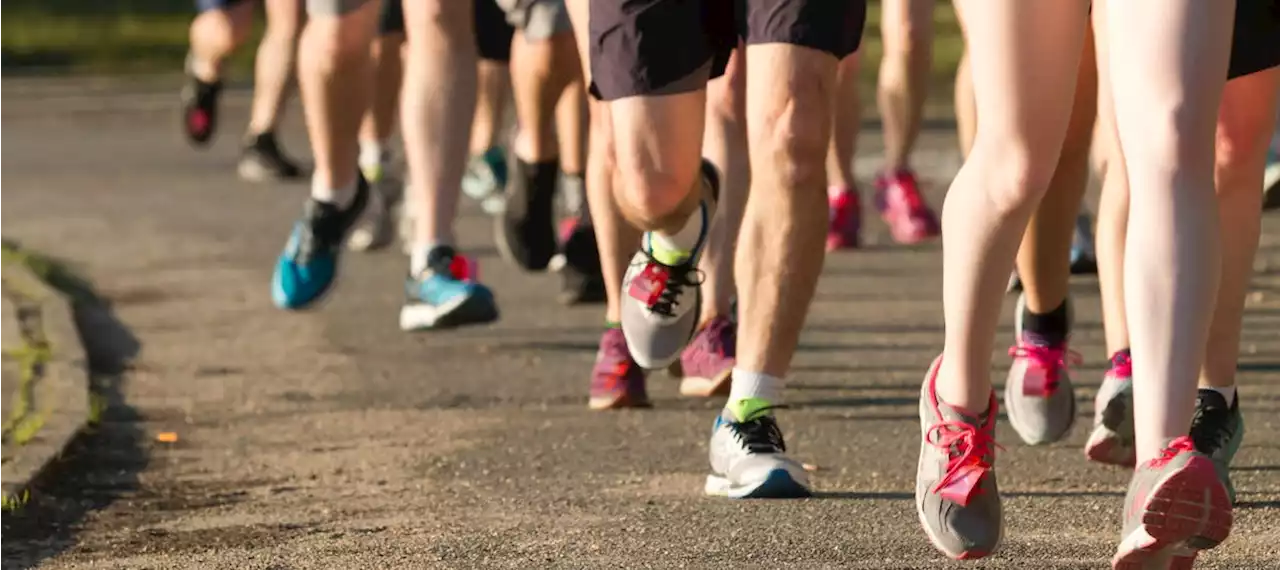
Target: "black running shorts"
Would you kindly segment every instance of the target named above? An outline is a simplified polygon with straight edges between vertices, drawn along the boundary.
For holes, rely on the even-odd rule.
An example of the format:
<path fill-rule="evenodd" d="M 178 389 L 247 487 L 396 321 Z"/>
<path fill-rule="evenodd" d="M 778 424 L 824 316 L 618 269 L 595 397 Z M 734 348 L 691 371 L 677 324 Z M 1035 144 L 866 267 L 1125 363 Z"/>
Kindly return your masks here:
<path fill-rule="evenodd" d="M 509 62 L 514 29 L 507 21 L 504 13 L 494 0 L 473 0 L 475 13 L 475 36 L 480 59 L 502 62 Z M 381 12 L 379 20 L 379 34 L 403 34 L 405 30 L 402 2 L 419 0 L 382 0 Z M 443 0 L 452 2 L 462 0 Z"/>
<path fill-rule="evenodd" d="M 1234 36 L 1228 78 L 1232 79 L 1261 71 L 1280 65 L 1280 0 L 1237 0 Z"/>
<path fill-rule="evenodd" d="M 643 95 L 658 95 L 693 91 L 702 88 L 709 79 L 721 75 L 731 53 L 741 37 L 748 44 L 784 43 L 816 49 L 842 58 L 856 50 L 861 38 L 866 12 L 866 0 L 590 0 L 589 25 L 589 52 L 593 96 L 606 100 Z"/>

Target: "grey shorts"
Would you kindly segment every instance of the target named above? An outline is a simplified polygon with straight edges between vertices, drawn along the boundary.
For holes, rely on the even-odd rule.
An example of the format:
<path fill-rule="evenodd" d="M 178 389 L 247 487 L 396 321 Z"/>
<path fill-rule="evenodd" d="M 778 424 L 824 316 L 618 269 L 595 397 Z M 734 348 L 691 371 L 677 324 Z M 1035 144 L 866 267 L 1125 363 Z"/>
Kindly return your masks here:
<path fill-rule="evenodd" d="M 311 16 L 334 16 L 344 14 L 358 8 L 371 0 L 306 0 L 306 13 Z"/>
<path fill-rule="evenodd" d="M 507 20 L 514 28 L 522 31 L 526 39 L 532 41 L 543 41 L 559 34 L 573 31 L 564 0 L 495 0 L 506 14 Z"/>

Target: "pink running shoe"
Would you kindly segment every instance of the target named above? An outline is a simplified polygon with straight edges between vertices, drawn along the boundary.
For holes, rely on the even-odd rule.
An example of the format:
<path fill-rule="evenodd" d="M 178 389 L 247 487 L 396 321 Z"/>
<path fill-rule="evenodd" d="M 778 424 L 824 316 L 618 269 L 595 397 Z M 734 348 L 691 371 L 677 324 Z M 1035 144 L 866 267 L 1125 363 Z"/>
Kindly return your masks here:
<path fill-rule="evenodd" d="M 925 202 L 919 190 L 918 183 L 914 173 L 906 169 L 878 176 L 875 182 L 876 192 L 876 206 L 886 224 L 890 227 L 893 238 L 901 244 L 915 244 L 940 235 L 940 224 L 936 215 Z"/>
<path fill-rule="evenodd" d="M 860 247 L 861 208 L 859 196 L 856 189 L 844 187 L 833 187 L 828 190 L 829 206 L 829 229 L 826 242 L 826 248 L 827 252 L 846 249 L 856 249 Z"/>
<path fill-rule="evenodd" d="M 600 410 L 633 407 L 647 407 L 651 405 L 647 396 L 644 370 L 631 358 L 622 330 L 615 328 L 610 328 L 602 336 L 591 378 L 589 408 L 593 410 Z"/>
<path fill-rule="evenodd" d="M 1135 463 L 1132 386 L 1132 368 L 1129 352 L 1120 350 L 1111 358 L 1109 367 L 1095 398 L 1093 429 L 1086 443 L 1084 451 L 1087 458 L 1095 462 L 1131 468 Z"/>
<path fill-rule="evenodd" d="M 1186 435 L 1171 441 L 1158 457 L 1141 465 L 1135 470 L 1125 500 L 1121 541 L 1112 563 L 1113 570 L 1143 570 L 1149 568 L 1191 569 L 1198 551 L 1214 548 L 1228 537 L 1233 523 L 1232 504 L 1210 458 L 1195 450 L 1194 442 Z"/>
<path fill-rule="evenodd" d="M 728 394 L 731 383 L 731 374 L 736 358 L 736 325 L 725 317 L 716 317 L 700 328 L 683 352 L 680 359 L 682 379 L 680 389 L 681 395 L 696 397 L 709 397 Z"/>

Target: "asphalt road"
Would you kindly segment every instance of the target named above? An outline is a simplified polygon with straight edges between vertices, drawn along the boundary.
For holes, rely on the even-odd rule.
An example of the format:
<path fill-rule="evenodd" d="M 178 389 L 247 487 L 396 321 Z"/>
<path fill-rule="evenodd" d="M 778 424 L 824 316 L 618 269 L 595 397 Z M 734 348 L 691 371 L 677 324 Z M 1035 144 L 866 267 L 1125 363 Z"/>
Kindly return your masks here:
<path fill-rule="evenodd" d="M 458 226 L 461 244 L 481 258 L 482 274 L 496 289 L 504 319 L 495 326 L 432 334 L 403 334 L 396 327 L 405 262 L 397 252 L 349 256 L 337 294 L 318 311 L 287 315 L 270 307 L 269 272 L 306 188 L 242 184 L 234 175 L 236 132 L 245 119 L 243 95 L 230 96 L 221 137 L 213 149 L 197 153 L 181 142 L 169 94 L 10 80 L 3 96 L 4 235 L 69 260 L 91 277 L 112 308 L 86 315 L 100 388 L 111 404 L 102 423 L 41 492 L 33 522 L 5 515 L 4 568 L 951 568 L 929 544 L 917 523 L 911 496 L 918 443 L 917 392 L 925 368 L 941 346 L 940 247 L 894 247 L 877 221 L 868 250 L 829 257 L 794 369 L 782 422 L 795 455 L 820 467 L 814 478 L 820 497 L 803 501 L 733 502 L 702 497 L 706 438 L 719 402 L 681 399 L 674 382 L 657 373 L 650 378 L 652 410 L 594 413 L 586 409 L 586 388 L 603 316 L 600 307 L 563 308 L 554 303 L 554 276 L 522 274 L 504 265 L 493 251 L 490 223 L 469 203 Z M 1028 449 L 1002 421 L 998 465 L 1007 513 L 1006 539 L 1000 552 L 970 568 L 1103 568 L 1115 548 L 1126 473 L 1085 463 L 1081 450 L 1104 359 L 1096 282 L 1084 278 L 1075 285 L 1080 419 L 1067 442 Z M 1233 473 L 1240 493 L 1235 534 L 1222 547 L 1201 557 L 1203 568 L 1276 568 L 1280 552 L 1280 216 L 1268 217 L 1245 334 L 1240 386 L 1249 432 Z M 949 131 L 927 132 L 917 161 L 936 204 L 958 161 Z M 287 128 L 286 147 L 300 153 L 306 148 L 295 109 Z M 874 166 L 879 136 L 869 133 L 862 173 Z M 1001 381 L 1008 358 L 999 357 L 992 374 Z M 159 432 L 175 432 L 177 443 L 156 442 Z"/>

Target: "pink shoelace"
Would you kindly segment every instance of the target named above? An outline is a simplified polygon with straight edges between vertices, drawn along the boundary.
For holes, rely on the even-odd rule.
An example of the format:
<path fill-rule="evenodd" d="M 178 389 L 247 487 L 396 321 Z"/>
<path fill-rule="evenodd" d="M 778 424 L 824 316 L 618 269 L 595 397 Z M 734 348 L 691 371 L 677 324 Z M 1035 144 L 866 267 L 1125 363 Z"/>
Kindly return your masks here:
<path fill-rule="evenodd" d="M 1028 381 L 1023 384 L 1023 394 L 1028 396 L 1043 397 L 1051 396 L 1058 388 L 1061 378 L 1061 372 L 1074 365 L 1079 365 L 1083 360 L 1079 354 L 1069 350 L 1065 343 L 1059 346 L 1047 346 L 1020 342 L 1009 349 L 1010 357 L 1027 359 L 1031 370 L 1039 373 L 1031 375 L 1031 379 L 1043 379 L 1043 382 Z"/>

